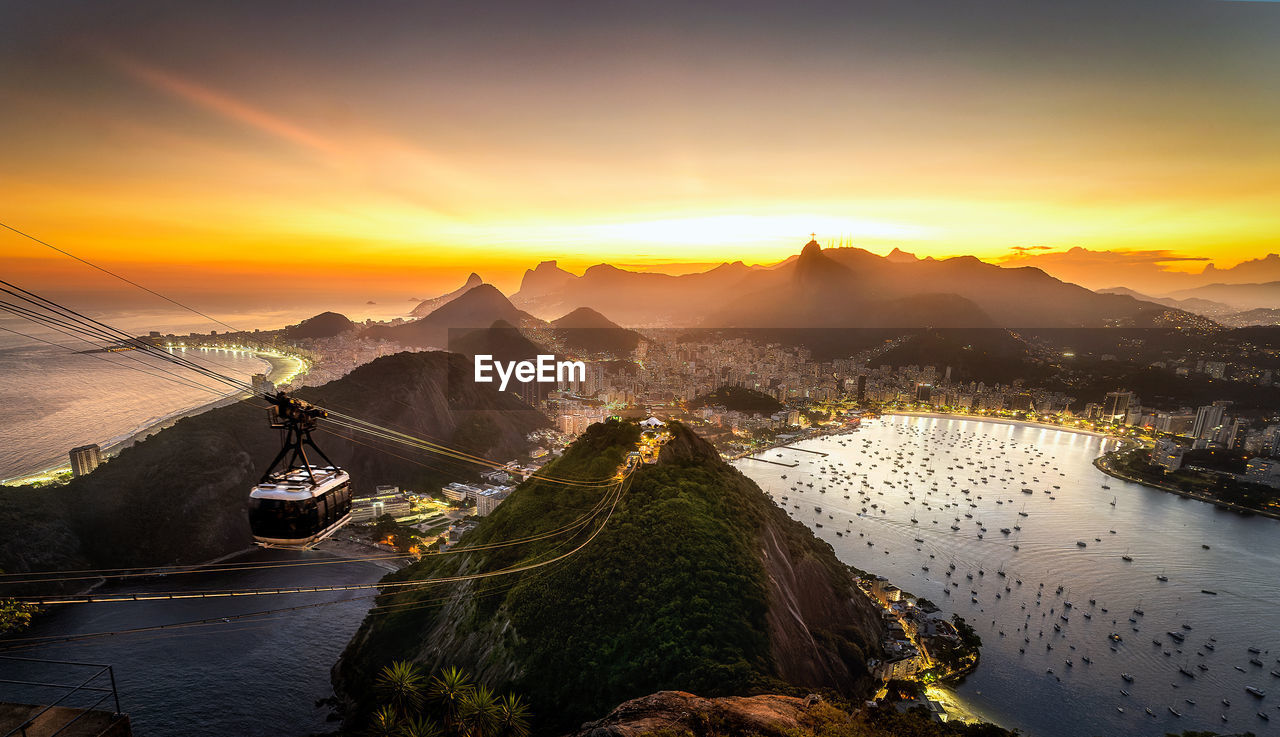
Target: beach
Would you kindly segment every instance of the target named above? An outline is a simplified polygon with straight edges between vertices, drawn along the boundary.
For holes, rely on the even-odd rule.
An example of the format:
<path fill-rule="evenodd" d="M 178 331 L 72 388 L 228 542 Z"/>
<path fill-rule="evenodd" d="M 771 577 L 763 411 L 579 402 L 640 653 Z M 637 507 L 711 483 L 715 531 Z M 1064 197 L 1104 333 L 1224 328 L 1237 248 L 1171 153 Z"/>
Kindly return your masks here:
<path fill-rule="evenodd" d="M 97 441 L 101 447 L 104 460 L 114 456 L 124 449 L 184 419 L 243 400 L 248 397 L 248 393 L 232 392 L 215 399 L 178 410 L 147 422 L 128 433 Z M 58 475 L 70 472 L 70 467 L 65 452 L 32 468 L 6 479 L 0 480 L 0 484 L 14 486 L 54 480 Z M 282 354 L 255 351 L 252 356 L 269 364 L 265 375 L 269 381 L 287 383 L 303 370 L 305 365 L 300 359 Z"/>

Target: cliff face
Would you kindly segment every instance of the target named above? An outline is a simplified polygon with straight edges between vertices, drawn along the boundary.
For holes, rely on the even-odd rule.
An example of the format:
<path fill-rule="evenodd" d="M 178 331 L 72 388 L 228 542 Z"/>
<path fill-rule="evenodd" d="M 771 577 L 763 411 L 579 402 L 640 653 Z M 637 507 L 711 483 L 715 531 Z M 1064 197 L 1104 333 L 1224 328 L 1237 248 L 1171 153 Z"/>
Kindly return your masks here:
<path fill-rule="evenodd" d="M 872 683 L 864 662 L 877 654 L 883 626 L 828 546 L 774 505 L 753 482 L 723 462 L 709 444 L 678 424 L 655 465 L 640 468 L 600 536 L 574 556 L 551 567 L 518 575 L 385 596 L 378 603 L 389 608 L 368 618 L 335 669 L 335 686 L 348 704 L 352 728 L 374 704 L 367 687 L 380 667 L 395 659 L 415 659 L 429 670 L 457 665 L 498 690 L 513 689 L 528 696 L 544 730 L 563 729 L 604 712 L 624 700 L 669 688 L 716 696 L 833 689 L 853 698 L 868 695 Z M 465 541 L 473 546 L 534 535 L 567 524 L 598 501 L 603 491 L 525 483 Z M 394 576 L 402 580 L 422 580 L 461 573 L 500 570 L 572 547 L 574 538 L 557 537 L 542 543 L 429 559 Z M 636 426 L 609 422 L 590 429 L 553 468 L 558 475 L 589 478 L 608 473 L 635 442 Z"/>
<path fill-rule="evenodd" d="M 251 544 L 245 510 L 247 495 L 279 448 L 278 433 L 267 426 L 265 409 L 250 400 L 187 418 L 127 449 L 93 473 L 58 489 L 0 489 L 0 504 L 4 509 L 0 567 L 10 571 L 41 570 L 91 562 L 94 567 L 146 566 L 198 562 L 239 550 Z M 510 396 L 471 381 L 469 360 L 447 353 L 407 353 L 384 357 L 322 387 L 300 391 L 297 396 L 344 413 L 474 452 L 506 459 L 526 449 L 525 434 L 548 423 L 544 416 Z M 396 455 L 380 452 L 366 436 L 352 443 L 349 431 L 322 423 L 314 439 L 332 460 L 350 471 L 356 493 L 371 491 L 376 484 L 395 483 L 418 488 L 475 473 L 475 468 L 396 444 L 387 448 Z"/>
<path fill-rule="evenodd" d="M 877 611 L 852 584 L 846 567 L 837 560 L 831 546 L 812 535 L 810 530 L 770 504 L 754 537 L 767 580 L 768 608 L 767 620 L 770 654 L 778 676 L 789 684 L 811 688 L 831 688 L 849 695 L 864 692 L 872 683 L 864 661 L 877 649 L 883 626 Z M 763 498 L 763 493 L 747 478 L 722 462 L 715 448 L 687 429 L 677 426 L 673 439 L 662 449 L 659 462 L 673 464 L 701 463 L 718 465 Z"/>

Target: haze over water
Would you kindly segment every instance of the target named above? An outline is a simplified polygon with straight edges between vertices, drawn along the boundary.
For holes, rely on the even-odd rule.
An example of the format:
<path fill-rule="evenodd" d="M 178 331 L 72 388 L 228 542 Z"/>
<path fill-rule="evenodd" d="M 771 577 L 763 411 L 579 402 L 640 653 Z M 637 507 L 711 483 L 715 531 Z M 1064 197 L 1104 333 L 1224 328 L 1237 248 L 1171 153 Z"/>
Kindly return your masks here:
<path fill-rule="evenodd" d="M 1231 513 L 1203 503 L 1103 476 L 1091 461 L 1116 441 L 1054 429 L 968 420 L 896 416 L 868 422 L 852 435 L 805 441 L 794 447 L 830 453 L 827 458 L 785 448 L 766 453 L 767 460 L 800 465 L 790 469 L 743 459 L 735 463 L 791 514 L 831 544 L 843 562 L 886 577 L 904 589 L 965 617 L 984 639 L 980 668 L 954 689 L 959 701 L 984 718 L 1037 737 L 1077 737 L 1107 734 L 1155 735 L 1192 729 L 1280 734 L 1280 679 L 1269 674 L 1280 669 L 1280 633 L 1273 624 L 1280 604 L 1280 521 Z M 1261 701 L 1243 691 L 1247 685 L 1265 690 Z M 833 482 L 831 467 L 853 480 Z M 1186 636 L 1181 645 L 1165 633 L 1171 630 Z M 1114 632 L 1123 638 L 1115 647 L 1107 636 Z M 1260 709 L 1273 717 L 1270 723 L 1255 715 Z M 1196 674 L 1193 679 L 1178 672 L 1184 666 Z M 1074 605 L 1061 620 L 1066 599 Z"/>
<path fill-rule="evenodd" d="M 0 407 L 0 480 L 66 463 L 69 448 L 95 442 L 106 448 L 110 443 L 122 440 L 169 415 L 204 405 L 230 392 L 232 388 L 139 354 L 76 354 L 49 345 L 29 344 L 0 348 Z M 233 378 L 245 380 L 268 369 L 270 364 L 247 353 L 190 351 L 204 363 Z M 187 381 L 209 386 L 212 392 L 172 380 L 160 371 L 173 371 Z"/>

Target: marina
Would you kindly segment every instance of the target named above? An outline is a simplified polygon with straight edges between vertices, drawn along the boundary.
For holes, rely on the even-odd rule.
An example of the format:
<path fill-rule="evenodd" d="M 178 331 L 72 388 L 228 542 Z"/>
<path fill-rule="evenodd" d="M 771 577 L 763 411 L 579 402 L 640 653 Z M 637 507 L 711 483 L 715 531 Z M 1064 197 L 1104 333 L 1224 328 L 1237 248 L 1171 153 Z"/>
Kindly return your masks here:
<path fill-rule="evenodd" d="M 1267 692 L 1280 671 L 1280 635 L 1272 625 L 1280 594 L 1274 571 L 1280 556 L 1277 521 L 1246 516 L 1102 474 L 1091 463 L 1117 440 L 1043 427 L 945 418 L 889 416 L 866 422 L 855 432 L 803 441 L 795 449 L 827 451 L 826 458 L 774 449 L 799 466 L 784 479 L 767 466 L 737 462 L 776 502 L 830 543 L 844 563 L 880 576 L 965 618 L 984 640 L 978 670 L 951 688 L 950 697 L 978 716 L 1037 737 L 1072 737 L 1083 734 L 1154 734 L 1191 729 L 1275 733 L 1267 717 L 1280 716 L 1279 701 Z M 1035 706 L 1050 700 L 1062 706 L 1050 715 Z"/>

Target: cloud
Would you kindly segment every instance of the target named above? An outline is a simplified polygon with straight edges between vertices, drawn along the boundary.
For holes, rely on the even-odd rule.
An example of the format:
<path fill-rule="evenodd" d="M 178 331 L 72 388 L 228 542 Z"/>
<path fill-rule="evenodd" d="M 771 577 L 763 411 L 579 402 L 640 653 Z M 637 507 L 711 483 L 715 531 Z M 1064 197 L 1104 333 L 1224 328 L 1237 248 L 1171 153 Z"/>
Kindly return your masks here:
<path fill-rule="evenodd" d="M 1002 266 L 1038 268 L 1058 278 L 1095 289 L 1118 286 L 1123 286 L 1140 291 L 1158 293 L 1194 285 L 1188 283 L 1195 275 L 1168 267 L 1182 263 L 1203 263 L 1211 260 L 1207 257 L 1186 255 L 1170 250 L 1121 249 L 1113 250 L 1091 250 L 1078 246 L 1064 251 L 1054 251 L 1041 246 L 1011 248 L 1011 253 L 994 260 Z"/>
<path fill-rule="evenodd" d="M 1132 265 L 1139 264 L 1159 264 L 1191 261 L 1206 262 L 1212 260 L 1208 257 L 1186 255 L 1168 250 L 1122 249 L 1097 251 L 1079 247 L 1074 247 L 1066 251 L 1031 255 L 1028 251 L 1053 250 L 1050 246 L 1016 246 L 1009 249 L 1014 252 L 997 260 L 1002 263 L 1033 259 L 1047 262 L 1051 261 L 1085 263 L 1085 262 Z"/>
<path fill-rule="evenodd" d="M 223 118 L 304 148 L 327 154 L 334 154 L 339 147 L 331 141 L 299 124 L 238 99 L 226 93 L 149 65 L 119 53 L 108 55 L 114 64 L 135 79 L 159 91 L 169 94 Z"/>

